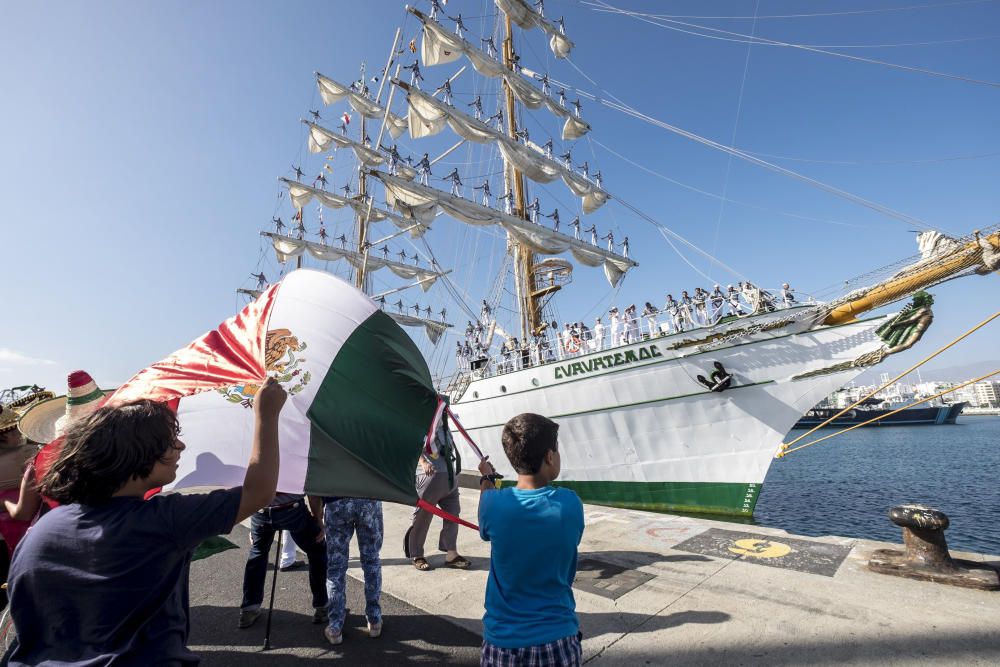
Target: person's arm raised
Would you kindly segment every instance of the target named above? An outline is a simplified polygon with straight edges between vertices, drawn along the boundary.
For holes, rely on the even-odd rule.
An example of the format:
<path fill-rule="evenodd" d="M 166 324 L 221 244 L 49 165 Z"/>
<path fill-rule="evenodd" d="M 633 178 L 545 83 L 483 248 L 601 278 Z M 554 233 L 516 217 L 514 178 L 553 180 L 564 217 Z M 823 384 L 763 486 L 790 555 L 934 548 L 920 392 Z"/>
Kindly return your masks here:
<path fill-rule="evenodd" d="M 277 490 L 279 463 L 278 432 L 279 414 L 288 396 L 282 386 L 272 378 L 268 377 L 259 390 L 254 401 L 254 414 L 255 422 L 252 448 L 243 485 L 237 521 L 241 521 L 272 502 Z"/>

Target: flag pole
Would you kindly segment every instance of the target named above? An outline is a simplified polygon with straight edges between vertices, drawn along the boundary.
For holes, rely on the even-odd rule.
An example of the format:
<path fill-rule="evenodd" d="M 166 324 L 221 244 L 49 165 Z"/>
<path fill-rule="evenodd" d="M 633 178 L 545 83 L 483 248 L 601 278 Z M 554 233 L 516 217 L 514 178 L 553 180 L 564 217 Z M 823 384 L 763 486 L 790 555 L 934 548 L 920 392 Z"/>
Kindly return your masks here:
<path fill-rule="evenodd" d="M 270 639 L 271 624 L 275 595 L 277 574 L 280 568 L 280 559 L 282 548 L 282 531 L 277 529 L 277 540 L 276 551 L 269 606 L 266 627 L 263 651 L 271 650 Z"/>

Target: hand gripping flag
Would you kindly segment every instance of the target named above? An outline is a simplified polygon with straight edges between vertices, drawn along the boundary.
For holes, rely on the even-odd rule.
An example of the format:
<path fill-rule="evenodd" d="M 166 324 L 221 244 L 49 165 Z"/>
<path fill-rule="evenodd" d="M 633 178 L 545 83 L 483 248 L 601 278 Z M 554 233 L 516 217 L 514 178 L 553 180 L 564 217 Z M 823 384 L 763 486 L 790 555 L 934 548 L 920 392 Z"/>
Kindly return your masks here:
<path fill-rule="evenodd" d="M 283 492 L 373 498 L 412 505 L 417 502 L 413 471 L 439 402 L 425 362 L 411 338 L 368 297 L 337 277 L 319 271 L 296 270 L 268 289 L 243 311 L 184 348 L 137 374 L 110 398 L 113 403 L 142 398 L 175 402 L 186 446 L 173 488 L 241 485 L 253 433 L 253 399 L 264 376 L 271 375 L 283 384 L 289 395 L 279 420 L 280 462 L 278 489 Z"/>

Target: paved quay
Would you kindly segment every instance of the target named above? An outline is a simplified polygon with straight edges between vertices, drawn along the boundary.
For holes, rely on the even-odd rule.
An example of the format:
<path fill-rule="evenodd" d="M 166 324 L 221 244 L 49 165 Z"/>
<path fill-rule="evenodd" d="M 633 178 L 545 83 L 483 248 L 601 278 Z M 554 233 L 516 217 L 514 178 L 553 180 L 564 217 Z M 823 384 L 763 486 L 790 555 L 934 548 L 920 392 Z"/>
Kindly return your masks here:
<path fill-rule="evenodd" d="M 587 505 L 575 592 L 586 663 L 592 665 L 995 665 L 1000 664 L 1000 594 L 910 580 L 872 573 L 865 566 L 874 549 L 900 546 L 842 537 L 798 537 L 776 529 Z M 483 598 L 489 564 L 489 547 L 472 530 L 461 528 L 459 548 L 474 564 L 468 572 L 439 567 L 429 572 L 418 572 L 403 555 L 403 535 L 409 524 L 409 508 L 384 503 L 386 540 L 382 550 L 385 630 L 381 639 L 372 640 L 363 634 L 363 607 L 355 545 L 349 573 L 349 630 L 341 647 L 326 646 L 319 626 L 311 625 L 306 572 L 279 573 L 271 652 L 262 653 L 264 617 L 250 630 L 235 629 L 245 549 L 233 550 L 194 564 L 191 577 L 192 647 L 203 657 L 205 666 L 298 664 L 308 658 L 348 660 L 351 664 L 478 664 Z M 479 492 L 462 489 L 462 516 L 474 520 Z M 952 552 L 956 557 L 1000 567 L 1000 557 Z M 443 565 L 444 556 L 427 549 L 432 566 Z M 427 546 L 436 546 L 436 519 Z M 246 546 L 245 529 L 235 540 Z"/>

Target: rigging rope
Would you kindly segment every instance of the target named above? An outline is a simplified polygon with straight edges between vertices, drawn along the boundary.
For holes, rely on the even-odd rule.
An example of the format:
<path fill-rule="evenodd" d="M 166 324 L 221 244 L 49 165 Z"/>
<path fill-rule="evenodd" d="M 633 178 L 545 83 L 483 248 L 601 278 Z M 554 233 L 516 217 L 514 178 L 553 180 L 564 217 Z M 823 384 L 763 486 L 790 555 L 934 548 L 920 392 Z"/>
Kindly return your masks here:
<path fill-rule="evenodd" d="M 776 457 L 781 458 L 787 453 L 802 448 L 788 449 L 793 445 L 838 418 L 911 372 L 937 356 L 1000 316 L 1000 311 L 998 311 L 970 329 L 909 368 L 883 384 L 839 412 L 788 443 L 782 445 Z"/>
<path fill-rule="evenodd" d="M 565 88 L 574 90 L 581 96 L 592 100 L 614 110 L 624 113 L 656 127 L 669 131 L 696 142 L 742 159 L 780 174 L 794 178 L 814 187 L 910 225 L 917 226 L 924 230 L 933 230 L 933 227 L 917 218 L 827 184 L 794 171 L 764 160 L 742 150 L 728 147 L 724 145 L 647 115 L 628 105 L 603 88 L 581 70 L 570 58 L 565 59 L 572 67 L 600 90 L 616 101 L 608 100 L 556 80 L 550 77 L 551 83 Z"/>
<path fill-rule="evenodd" d="M 849 427 L 845 429 L 823 437 L 792 449 L 784 449 L 788 446 L 784 444 L 782 449 L 775 458 L 782 458 L 788 454 L 816 444 L 893 415 L 905 410 L 927 402 L 944 395 L 958 390 L 975 383 L 986 379 L 995 375 L 1000 374 L 1000 368 L 994 371 L 967 381 L 959 385 L 949 388 L 929 397 L 914 402 L 892 411 L 884 415 L 872 418 L 861 423 Z M 817 429 L 813 428 L 810 433 Z"/>
<path fill-rule="evenodd" d="M 639 13 L 615 7 L 601 0 L 583 3 L 597 7 L 604 7 L 603 11 L 624 15 L 666 29 L 711 39 L 725 41 L 743 41 L 703 34 L 663 24 L 669 23 L 742 38 L 749 38 L 757 44 L 792 48 L 839 57 L 850 60 L 885 66 L 890 68 L 904 70 L 996 88 L 1000 88 L 1000 82 L 983 80 L 875 59 L 836 52 L 813 46 L 784 42 L 761 37 L 751 37 L 744 34 L 671 19 L 662 19 L 652 20 Z"/>
<path fill-rule="evenodd" d="M 872 14 L 905 11 L 916 9 L 949 7 L 958 5 L 979 4 L 996 1 L 994 0 L 958 0 L 953 2 L 933 3 L 874 9 L 831 12 L 808 13 L 777 15 L 764 15 L 756 17 L 760 19 L 780 19 L 834 16 Z M 646 14 L 648 16 L 657 18 L 718 19 L 750 19 L 755 17 L 747 16 L 691 15 Z"/>

